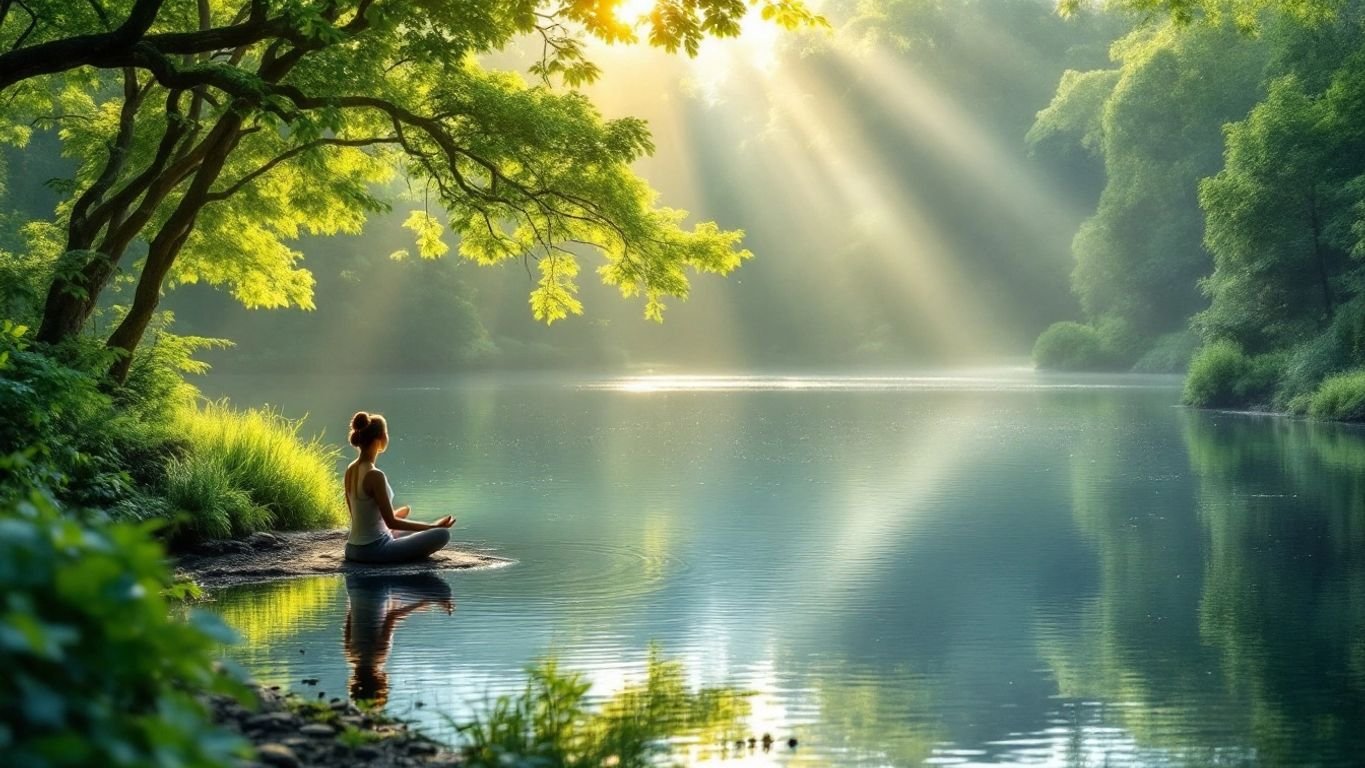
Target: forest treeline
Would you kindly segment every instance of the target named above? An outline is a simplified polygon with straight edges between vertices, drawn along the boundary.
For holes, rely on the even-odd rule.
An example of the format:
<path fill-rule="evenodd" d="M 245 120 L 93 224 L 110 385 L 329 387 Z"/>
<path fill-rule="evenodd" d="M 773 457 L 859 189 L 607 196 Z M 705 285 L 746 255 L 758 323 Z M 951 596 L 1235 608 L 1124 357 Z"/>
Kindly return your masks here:
<path fill-rule="evenodd" d="M 1038 150 L 1082 153 L 1103 160 L 1106 181 L 1096 209 L 1074 236 L 1072 282 L 1085 322 L 1057 322 L 1036 341 L 1035 360 L 1045 368 L 1164 371 L 1190 369 L 1185 396 L 1191 404 L 1218 407 L 1267 407 L 1333 418 L 1365 417 L 1363 379 L 1348 375 L 1365 364 L 1365 270 L 1365 19 L 1360 2 L 1347 2 L 1310 18 L 1278 10 L 1263 11 L 1250 31 L 1230 20 L 1186 30 L 1167 25 L 1141 26 L 1114 44 L 1112 67 L 1064 73 L 1052 102 L 1040 114 L 1027 139 Z"/>

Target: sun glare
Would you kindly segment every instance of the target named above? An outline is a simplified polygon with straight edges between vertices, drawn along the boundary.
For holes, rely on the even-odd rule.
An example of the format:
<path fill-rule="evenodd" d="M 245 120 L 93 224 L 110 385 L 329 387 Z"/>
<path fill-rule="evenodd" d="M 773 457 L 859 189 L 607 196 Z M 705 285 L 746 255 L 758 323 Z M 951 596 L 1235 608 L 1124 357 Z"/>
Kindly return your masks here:
<path fill-rule="evenodd" d="M 618 20 L 630 24 L 635 24 L 640 22 L 650 15 L 655 8 L 656 0 L 624 0 L 615 7 L 613 12 Z"/>

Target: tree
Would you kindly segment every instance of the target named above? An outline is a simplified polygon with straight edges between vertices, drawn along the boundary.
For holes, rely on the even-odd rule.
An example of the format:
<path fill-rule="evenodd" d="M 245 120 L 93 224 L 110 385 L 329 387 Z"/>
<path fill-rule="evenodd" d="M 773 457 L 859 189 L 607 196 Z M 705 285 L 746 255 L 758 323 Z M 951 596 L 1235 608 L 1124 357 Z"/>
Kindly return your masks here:
<path fill-rule="evenodd" d="M 1036 145 L 1069 139 L 1087 152 L 1099 153 L 1105 164 L 1106 182 L 1095 213 L 1081 227 L 1071 244 L 1076 263 L 1071 282 L 1088 320 L 1102 328 L 1112 359 L 1129 366 L 1161 335 L 1180 330 L 1204 302 L 1196 283 L 1210 271 L 1210 260 L 1202 245 L 1203 229 L 1197 203 L 1198 180 L 1216 171 L 1221 160 L 1221 125 L 1242 116 L 1252 106 L 1267 56 L 1265 42 L 1240 34 L 1229 26 L 1200 25 L 1186 30 L 1169 23 L 1153 28 L 1139 28 L 1114 46 L 1115 69 L 1066 73 L 1052 103 L 1040 113 L 1028 139 Z"/>
<path fill-rule="evenodd" d="M 57 344 L 79 333 L 131 249 L 141 242 L 146 248 L 130 307 L 106 342 L 119 355 L 110 372 L 121 381 L 168 282 L 201 280 L 226 286 L 248 306 L 310 306 L 312 279 L 287 243 L 301 233 L 357 232 L 369 214 L 391 205 L 387 182 L 401 173 L 443 208 L 445 224 L 425 206 L 408 219 L 423 257 L 441 256 L 446 225 L 458 236 L 460 255 L 488 265 L 520 257 L 536 259 L 541 278 L 531 296 L 532 312 L 547 323 L 581 311 L 575 282 L 584 248 L 602 254 L 599 276 L 627 296 L 644 296 L 646 316 L 661 319 L 664 297 L 687 295 L 686 268 L 726 273 L 750 255 L 738 246 L 741 235 L 704 222 L 684 230 L 685 212 L 656 207 L 652 190 L 630 170 L 630 163 L 652 149 L 646 126 L 636 119 L 604 120 L 576 87 L 598 74 L 584 49 L 588 37 L 610 42 L 634 40 L 642 26 L 651 45 L 694 55 L 704 36 L 734 36 L 751 5 L 785 28 L 824 23 L 796 0 L 661 0 L 640 24 L 618 18 L 614 2 L 407 0 L 88 0 L 0 0 L 0 86 L 8 103 L 0 138 L 22 145 L 35 118 L 60 124 L 66 152 L 80 164 L 56 225 L 35 233 L 31 247 L 54 263 L 39 340 Z M 481 67 L 476 57 L 503 49 L 518 36 L 537 36 L 545 53 L 530 69 L 537 83 Z"/>
<path fill-rule="evenodd" d="M 1364 253 L 1365 217 L 1365 138 L 1359 126 L 1365 118 L 1365 54 L 1358 51 L 1334 73 L 1324 94 L 1309 91 L 1300 75 L 1290 74 L 1274 80 L 1265 99 L 1243 120 L 1228 126 L 1225 169 L 1200 184 L 1200 201 L 1207 218 L 1206 241 L 1217 266 L 1204 285 L 1213 303 L 1197 318 L 1206 338 L 1230 338 L 1257 352 L 1278 349 L 1304 340 L 1328 326 L 1343 303 L 1360 292 L 1363 276 L 1357 257 Z"/>
<path fill-rule="evenodd" d="M 1177 24 L 1188 25 L 1197 22 L 1208 22 L 1219 25 L 1230 21 L 1243 31 L 1250 32 L 1259 30 L 1266 16 L 1275 13 L 1283 14 L 1297 21 L 1315 24 L 1334 20 L 1352 0 L 1059 0 L 1058 10 L 1065 15 L 1071 15 L 1089 6 L 1099 6 L 1149 16 L 1167 17 Z"/>

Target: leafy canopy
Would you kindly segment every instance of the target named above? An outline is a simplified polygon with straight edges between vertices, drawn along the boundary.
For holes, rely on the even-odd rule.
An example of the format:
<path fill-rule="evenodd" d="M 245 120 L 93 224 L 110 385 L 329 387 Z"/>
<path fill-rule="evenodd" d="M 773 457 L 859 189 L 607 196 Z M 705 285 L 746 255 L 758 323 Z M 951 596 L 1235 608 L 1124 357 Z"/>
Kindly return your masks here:
<path fill-rule="evenodd" d="M 28 229 L 30 251 L 71 273 L 104 259 L 113 264 L 138 240 L 152 244 L 139 293 L 154 297 L 164 281 L 222 285 L 248 307 L 312 306 L 313 279 L 290 242 L 301 235 L 358 233 L 370 214 L 386 210 L 402 197 L 398 178 L 426 202 L 407 219 L 421 257 L 441 257 L 453 235 L 460 256 L 485 265 L 520 258 L 541 261 L 530 303 L 535 317 L 550 322 L 581 311 L 576 280 L 584 253 L 600 254 L 598 277 L 627 295 L 643 297 L 647 317 L 661 319 L 664 297 L 688 295 L 687 270 L 728 273 L 751 255 L 739 246 L 742 234 L 705 222 L 686 227 L 687 213 L 658 206 L 652 189 L 631 171 L 631 163 L 654 150 L 645 123 L 633 118 L 606 120 L 577 88 L 600 74 L 588 57 L 588 41 L 633 42 L 694 54 L 705 36 L 734 36 L 751 10 L 784 27 L 824 25 L 800 0 L 659 0 L 643 20 L 622 19 L 616 3 L 599 1 L 385 0 L 26 0 L 0 9 L 0 140 L 22 147 L 37 125 L 54 125 L 77 170 L 54 220 Z M 480 59 L 524 38 L 541 42 L 542 56 L 528 68 L 532 79 L 486 67 Z"/>

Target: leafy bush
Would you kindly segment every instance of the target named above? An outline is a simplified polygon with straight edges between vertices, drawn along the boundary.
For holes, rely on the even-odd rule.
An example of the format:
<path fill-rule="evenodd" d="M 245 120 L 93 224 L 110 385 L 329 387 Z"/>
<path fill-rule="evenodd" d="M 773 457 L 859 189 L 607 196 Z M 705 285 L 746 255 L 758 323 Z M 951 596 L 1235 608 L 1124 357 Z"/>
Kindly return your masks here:
<path fill-rule="evenodd" d="M 613 696 L 596 712 L 589 710 L 586 698 L 591 685 L 575 673 L 562 673 L 552 660 L 530 670 L 526 691 L 518 697 L 500 697 L 486 717 L 458 727 L 466 743 L 463 749 L 464 764 L 473 768 L 515 765 L 543 765 L 570 768 L 611 765 L 623 768 L 645 768 L 658 765 L 658 758 L 668 752 L 668 738 L 691 734 L 706 734 L 712 742 L 720 736 L 732 737 L 749 706 L 743 694 L 728 688 L 704 688 L 693 693 L 686 686 L 682 666 L 678 662 L 666 661 L 655 650 L 650 656 L 646 680 Z"/>
<path fill-rule="evenodd" d="M 62 352 L 69 362 L 27 347 L 23 326 L 0 325 L 0 446 L 32 446 L 25 460 L 16 459 L 0 476 L 0 499 L 13 497 L 38 483 L 51 487 L 59 501 L 77 507 L 102 508 L 118 519 L 174 518 L 169 530 L 177 544 L 208 537 L 240 536 L 269 528 L 292 530 L 333 526 L 340 522 L 342 505 L 334 470 L 336 453 L 316 440 L 300 439 L 300 425 L 269 411 L 233 411 L 225 402 L 196 406 L 197 393 L 182 375 L 203 370 L 190 356 L 212 340 L 176 337 L 163 333 L 138 357 L 126 386 L 110 392 L 99 374 L 110 362 L 102 349 L 75 348 Z"/>
<path fill-rule="evenodd" d="M 1284 356 L 1271 354 L 1250 357 L 1244 354 L 1239 346 L 1229 341 L 1215 341 L 1202 348 L 1191 362 L 1184 389 L 1183 400 L 1188 405 L 1213 408 L 1250 407 L 1269 404 L 1284 367 Z"/>
<path fill-rule="evenodd" d="M 240 536 L 264 529 L 301 530 L 334 526 L 342 523 L 339 484 L 334 468 L 338 452 L 315 438 L 305 441 L 299 436 L 301 422 L 289 420 L 270 410 L 233 410 L 224 400 L 181 410 L 175 417 L 175 429 L 186 443 L 186 456 L 166 464 L 165 495 L 182 517 L 176 519 L 176 537 Z"/>
<path fill-rule="evenodd" d="M 164 594 L 172 584 L 161 547 L 153 540 L 149 524 L 112 523 L 90 526 L 60 512 L 46 495 L 33 490 L 24 500 L 0 506 L 0 669 L 0 764 L 11 766 L 220 766 L 239 751 L 240 743 L 212 728 L 194 692 L 207 691 L 243 693 L 239 685 L 213 670 L 220 643 L 231 638 L 228 630 L 207 614 L 191 613 L 188 622 L 174 618 Z"/>
<path fill-rule="evenodd" d="M 0 495 L 22 492 L 42 479 L 30 475 L 30 468 L 41 467 L 52 471 L 49 484 L 62 501 L 85 507 L 108 507 L 138 495 L 137 480 L 151 480 L 132 474 L 139 469 L 156 465 L 155 454 L 164 454 L 164 440 L 157 426 L 116 411 L 111 397 L 102 391 L 96 376 L 27 347 L 27 328 L 6 322 L 0 328 L 0 357 L 4 362 L 0 383 L 0 445 L 29 448 L 31 464 L 13 467 L 1 481 Z"/>
<path fill-rule="evenodd" d="M 1071 321 L 1053 323 L 1035 342 L 1032 356 L 1036 367 L 1043 369 L 1073 371 L 1088 370 L 1100 370 L 1112 367 L 1112 360 L 1105 350 L 1099 332 L 1092 327 Z"/>
<path fill-rule="evenodd" d="M 1365 421 L 1365 370 L 1356 370 L 1350 372 L 1336 375 L 1326 379 L 1311 397 L 1308 403 L 1307 412 L 1312 418 L 1342 421 Z"/>
<path fill-rule="evenodd" d="M 1152 345 L 1138 360 L 1133 367 L 1133 371 L 1145 373 L 1177 373 L 1186 371 L 1198 346 L 1198 337 L 1190 331 L 1180 331 L 1158 337 Z"/>

